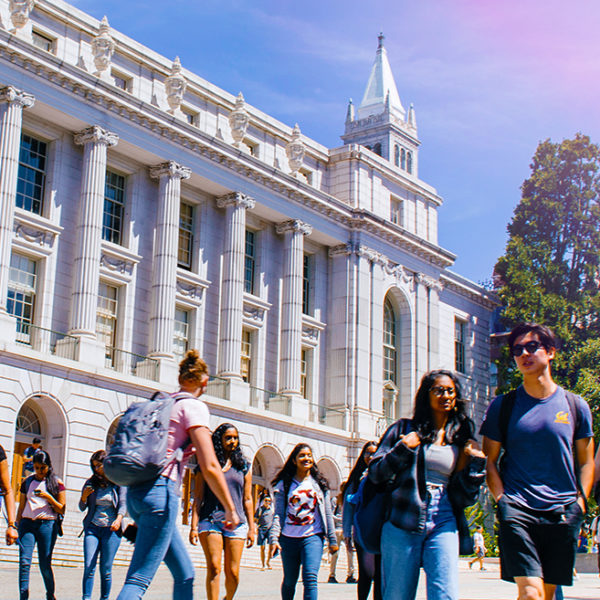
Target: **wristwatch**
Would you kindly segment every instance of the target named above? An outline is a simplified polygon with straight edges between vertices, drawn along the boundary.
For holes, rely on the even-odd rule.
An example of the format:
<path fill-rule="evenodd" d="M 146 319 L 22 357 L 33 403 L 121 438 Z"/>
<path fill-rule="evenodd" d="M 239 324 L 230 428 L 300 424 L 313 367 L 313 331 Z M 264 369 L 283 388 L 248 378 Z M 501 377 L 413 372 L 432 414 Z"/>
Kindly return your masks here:
<path fill-rule="evenodd" d="M 9 522 L 7 528 L 10 528 L 17 529 L 16 523 L 14 522 Z"/>

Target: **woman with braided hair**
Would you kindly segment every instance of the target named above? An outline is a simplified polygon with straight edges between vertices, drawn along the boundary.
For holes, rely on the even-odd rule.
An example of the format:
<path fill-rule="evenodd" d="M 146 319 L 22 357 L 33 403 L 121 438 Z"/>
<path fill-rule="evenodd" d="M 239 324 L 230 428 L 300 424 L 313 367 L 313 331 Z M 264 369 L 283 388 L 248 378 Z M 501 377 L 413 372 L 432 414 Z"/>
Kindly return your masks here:
<path fill-rule="evenodd" d="M 221 558 L 224 552 L 224 559 L 226 600 L 232 600 L 239 584 L 239 574 L 241 558 L 244 546 L 249 547 L 253 545 L 256 532 L 253 518 L 254 512 L 251 492 L 252 478 L 251 469 L 240 448 L 238 430 L 232 423 L 223 423 L 212 434 L 213 446 L 237 512 L 240 517 L 240 524 L 234 529 L 227 529 L 224 519 L 225 515 L 223 508 L 218 499 L 206 485 L 201 471 L 196 474 L 190 533 L 189 537 L 191 545 L 201 544 L 206 557 L 207 564 L 206 587 L 208 600 L 218 600 L 220 587 Z"/>

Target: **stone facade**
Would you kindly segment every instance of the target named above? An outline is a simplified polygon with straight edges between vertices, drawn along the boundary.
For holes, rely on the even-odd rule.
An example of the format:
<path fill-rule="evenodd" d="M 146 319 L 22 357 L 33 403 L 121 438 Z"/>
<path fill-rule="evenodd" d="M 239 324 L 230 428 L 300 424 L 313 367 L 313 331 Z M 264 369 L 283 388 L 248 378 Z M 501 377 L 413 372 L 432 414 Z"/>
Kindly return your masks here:
<path fill-rule="evenodd" d="M 179 61 L 160 56 L 61 0 L 27 2 L 16 25 L 12 3 L 1 0 L 0 13 L 0 442 L 8 452 L 17 485 L 22 448 L 38 434 L 68 487 L 69 525 L 75 531 L 80 517 L 72 511 L 89 470 L 89 454 L 106 444 L 116 420 L 129 404 L 159 389 L 174 390 L 178 357 L 186 347 L 198 347 L 215 376 L 205 397 L 215 426 L 227 419 L 238 426 L 246 455 L 255 462 L 255 484 L 266 486 L 296 442 L 309 440 L 334 489 L 340 486 L 364 441 L 379 436 L 389 420 L 409 414 L 420 376 L 429 369 L 461 367 L 473 417 L 479 418 L 489 399 L 489 326 L 495 301 L 480 287 L 449 271 L 455 255 L 437 245 L 437 211 L 442 201 L 434 189 L 416 176 L 418 140 L 414 110 L 400 111 L 389 92 L 381 106 L 369 95 L 356 120 L 349 109 L 344 146 L 331 150 L 256 109 L 183 68 Z M 395 142 L 412 153 L 411 170 L 395 162 Z M 376 60 L 387 62 L 381 37 Z"/>

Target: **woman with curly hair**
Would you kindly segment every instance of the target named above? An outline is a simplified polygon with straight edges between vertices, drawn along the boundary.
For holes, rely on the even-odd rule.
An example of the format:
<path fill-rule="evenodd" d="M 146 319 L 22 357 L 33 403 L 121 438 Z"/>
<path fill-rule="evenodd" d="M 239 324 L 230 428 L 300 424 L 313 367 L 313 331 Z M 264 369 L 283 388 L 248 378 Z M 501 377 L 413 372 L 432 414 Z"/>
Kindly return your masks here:
<path fill-rule="evenodd" d="M 212 433 L 212 441 L 216 455 L 222 470 L 237 513 L 240 517 L 240 524 L 234 529 L 227 529 L 225 521 L 225 513 L 219 500 L 208 487 L 201 472 L 196 473 L 190 533 L 189 537 L 191 545 L 196 545 L 200 540 L 207 562 L 206 588 L 208 600 L 218 600 L 220 587 L 221 557 L 224 552 L 224 557 L 226 600 L 232 600 L 238 587 L 241 556 L 245 545 L 249 548 L 254 543 L 255 531 L 253 503 L 251 494 L 252 476 L 250 465 L 243 455 L 239 443 L 239 434 L 237 428 L 229 423 L 223 423 Z"/>
<path fill-rule="evenodd" d="M 424 569 L 427 579 L 427 600 L 458 600 L 458 555 L 472 553 L 473 547 L 463 509 L 476 501 L 485 473 L 485 457 L 474 440 L 474 424 L 466 413 L 465 403 L 462 399 L 460 381 L 454 372 L 436 369 L 424 375 L 416 395 L 413 419 L 401 419 L 390 426 L 383 436 L 369 466 L 369 478 L 373 483 L 388 487 L 390 496 L 388 514 L 381 533 L 382 592 L 384 600 L 415 600 L 420 568 Z"/>
<path fill-rule="evenodd" d="M 272 481 L 275 504 L 275 513 L 270 542 L 281 551 L 284 576 L 281 588 L 281 600 L 293 600 L 301 565 L 304 590 L 304 600 L 316 600 L 318 596 L 317 578 L 323 550 L 324 537 L 327 537 L 329 553 L 334 554 L 338 549 L 328 483 L 315 464 L 311 447 L 303 442 L 295 446 L 281 470 Z"/>

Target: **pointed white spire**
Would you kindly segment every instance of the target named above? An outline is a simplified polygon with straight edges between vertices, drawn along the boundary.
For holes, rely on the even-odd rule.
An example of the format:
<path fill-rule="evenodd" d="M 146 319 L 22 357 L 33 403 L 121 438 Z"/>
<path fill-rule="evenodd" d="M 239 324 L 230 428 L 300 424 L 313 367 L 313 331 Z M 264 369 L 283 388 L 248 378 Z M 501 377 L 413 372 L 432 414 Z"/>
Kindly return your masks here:
<path fill-rule="evenodd" d="M 407 118 L 408 125 L 416 130 L 417 128 L 416 118 L 414 106 L 411 102 L 408 114 L 408 120 Z"/>
<path fill-rule="evenodd" d="M 346 123 L 348 123 L 354 121 L 355 115 L 355 111 L 352 98 L 350 98 L 349 101 L 347 111 L 346 119 Z"/>
<path fill-rule="evenodd" d="M 381 32 L 378 38 L 378 46 L 375 58 L 365 92 L 361 103 L 358 109 L 358 119 L 365 118 L 372 114 L 380 114 L 386 110 L 386 106 L 389 101 L 389 111 L 404 120 L 406 112 L 401 102 L 387 56 L 386 50 L 383 44 L 384 36 Z"/>

